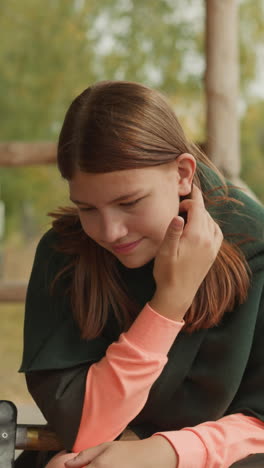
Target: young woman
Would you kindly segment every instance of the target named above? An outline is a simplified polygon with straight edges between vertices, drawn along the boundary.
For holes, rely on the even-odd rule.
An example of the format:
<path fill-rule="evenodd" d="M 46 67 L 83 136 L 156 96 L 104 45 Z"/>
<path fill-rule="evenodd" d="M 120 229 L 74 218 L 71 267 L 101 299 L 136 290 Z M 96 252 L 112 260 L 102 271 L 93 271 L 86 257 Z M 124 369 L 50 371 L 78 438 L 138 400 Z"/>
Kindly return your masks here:
<path fill-rule="evenodd" d="M 37 249 L 27 295 L 23 360 L 21 371 L 25 372 L 29 390 L 50 425 L 62 440 L 66 450 L 52 458 L 46 467 L 66 467 L 143 468 L 224 468 L 252 454 L 264 452 L 264 364 L 263 360 L 264 302 L 263 294 L 264 276 L 263 208 L 227 182 L 196 146 L 188 142 L 171 108 L 159 93 L 139 84 L 130 82 L 101 82 L 87 89 L 73 101 L 66 115 L 58 144 L 58 168 L 68 182 L 70 199 L 76 207 L 61 209 L 54 213 L 53 227 L 42 238 Z"/>

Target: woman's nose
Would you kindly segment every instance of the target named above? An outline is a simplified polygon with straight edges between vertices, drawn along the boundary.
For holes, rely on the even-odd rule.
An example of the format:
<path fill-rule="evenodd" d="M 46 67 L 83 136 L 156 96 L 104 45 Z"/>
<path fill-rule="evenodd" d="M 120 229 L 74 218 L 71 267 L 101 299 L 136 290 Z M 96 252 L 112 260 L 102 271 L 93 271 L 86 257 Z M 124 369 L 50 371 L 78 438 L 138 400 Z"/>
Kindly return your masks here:
<path fill-rule="evenodd" d="M 100 229 L 100 237 L 103 242 L 109 244 L 113 244 L 118 243 L 119 240 L 126 237 L 128 232 L 128 230 L 125 223 L 120 218 L 116 218 L 112 217 L 102 221 Z"/>

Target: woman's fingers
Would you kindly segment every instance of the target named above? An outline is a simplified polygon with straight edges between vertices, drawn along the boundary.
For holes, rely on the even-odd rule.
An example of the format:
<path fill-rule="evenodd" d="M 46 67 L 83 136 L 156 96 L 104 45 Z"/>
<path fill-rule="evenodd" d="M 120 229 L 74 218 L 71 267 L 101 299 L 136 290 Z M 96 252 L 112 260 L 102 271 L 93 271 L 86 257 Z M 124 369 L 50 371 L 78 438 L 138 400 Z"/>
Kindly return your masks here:
<path fill-rule="evenodd" d="M 183 200 L 180 204 L 180 211 L 187 211 L 187 223 L 185 228 L 183 237 L 187 237 L 194 242 L 202 240 L 206 244 L 210 246 L 213 252 L 218 252 L 223 239 L 223 235 L 221 229 L 208 212 L 205 207 L 201 190 L 195 185 L 193 185 L 192 193 L 190 199 Z"/>
<path fill-rule="evenodd" d="M 45 464 L 45 468 L 60 468 L 64 467 L 66 462 L 74 457 L 74 453 L 67 453 L 66 451 L 62 451 L 58 453 L 53 457 L 50 460 L 46 466 Z"/>
<path fill-rule="evenodd" d="M 103 443 L 99 445 L 82 451 L 76 456 L 71 459 L 66 461 L 65 463 L 65 467 L 68 468 L 82 468 L 95 459 L 93 458 L 95 458 L 100 455 L 106 450 L 109 445 L 109 443 Z"/>
<path fill-rule="evenodd" d="M 164 437 L 156 436 L 155 437 L 134 441 L 125 441 L 121 442 L 117 441 L 101 444 L 104 449 L 104 451 L 95 456 L 95 450 L 100 446 L 85 450 L 70 462 L 70 461 L 65 464 L 65 468 L 91 468 L 99 467 L 112 468 L 162 468 L 166 465 L 166 468 L 174 468 L 177 464 L 177 458 L 174 451 L 169 443 Z M 91 461 L 90 453 L 93 453 L 94 458 Z"/>
<path fill-rule="evenodd" d="M 140 439 L 135 432 L 128 428 L 126 428 L 123 432 L 121 438 L 120 436 L 119 441 L 127 441 L 136 440 L 140 440 Z"/>
<path fill-rule="evenodd" d="M 179 241 L 183 231 L 184 225 L 184 220 L 182 217 L 178 216 L 173 218 L 168 227 L 162 243 L 159 250 L 159 255 L 170 256 L 177 254 L 178 250 Z"/>
<path fill-rule="evenodd" d="M 216 246 L 217 252 L 218 252 L 220 248 L 224 238 L 223 233 L 219 225 L 215 222 L 214 223 L 214 230 Z"/>
<path fill-rule="evenodd" d="M 201 191 L 194 185 L 191 199 L 187 199 L 180 203 L 180 211 L 187 211 L 187 222 L 185 225 L 180 215 L 171 222 L 155 259 L 153 273 L 157 288 L 152 303 L 157 305 L 158 304 L 161 310 L 166 302 L 166 307 L 170 304 L 175 304 L 175 317 L 182 318 L 190 306 L 199 287 L 215 260 L 223 239 L 223 235 L 220 228 L 208 212 L 205 207 Z"/>
<path fill-rule="evenodd" d="M 189 202 L 194 202 L 202 207 L 205 207 L 203 198 L 201 190 L 194 184 L 193 184 L 191 193 L 190 198 L 187 198 L 181 201 L 180 204 L 180 208 L 188 207 L 191 203 Z M 182 210 L 185 211 L 185 209 Z"/>
<path fill-rule="evenodd" d="M 179 216 L 173 218 L 167 229 L 166 233 L 157 253 L 155 260 L 153 272 L 157 287 L 161 285 L 160 283 L 164 283 L 172 287 L 175 280 L 175 275 L 174 266 L 177 261 L 179 254 L 179 250 L 180 240 L 183 232 L 184 226 L 184 219 Z"/>
<path fill-rule="evenodd" d="M 204 203 L 202 193 L 199 188 L 194 184 L 191 193 L 191 198 L 181 201 L 179 207 L 179 212 L 186 212 L 187 216 L 187 222 L 186 229 L 187 229 L 186 233 L 190 231 L 190 230 L 194 230 L 198 232 L 205 228 L 205 222 L 206 222 L 205 218 L 207 214 Z"/>

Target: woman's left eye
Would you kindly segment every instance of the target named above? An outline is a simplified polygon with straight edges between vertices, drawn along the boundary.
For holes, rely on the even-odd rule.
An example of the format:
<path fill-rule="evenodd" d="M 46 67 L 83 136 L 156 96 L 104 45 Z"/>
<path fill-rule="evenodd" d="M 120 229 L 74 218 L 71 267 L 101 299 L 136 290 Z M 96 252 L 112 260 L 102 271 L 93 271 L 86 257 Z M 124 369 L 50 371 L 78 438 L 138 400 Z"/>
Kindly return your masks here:
<path fill-rule="evenodd" d="M 120 203 L 120 206 L 131 207 L 137 204 L 141 199 L 137 199 L 137 200 L 131 202 L 125 203 Z"/>

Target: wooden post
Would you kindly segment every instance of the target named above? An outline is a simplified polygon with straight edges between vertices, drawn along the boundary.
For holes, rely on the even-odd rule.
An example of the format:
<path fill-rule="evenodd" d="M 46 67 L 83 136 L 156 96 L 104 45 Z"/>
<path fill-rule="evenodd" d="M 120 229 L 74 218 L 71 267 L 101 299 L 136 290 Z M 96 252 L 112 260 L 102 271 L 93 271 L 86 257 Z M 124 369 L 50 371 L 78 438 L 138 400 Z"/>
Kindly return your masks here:
<path fill-rule="evenodd" d="M 240 164 L 238 102 L 238 80 L 239 72 L 238 49 L 238 9 L 237 0 L 205 0 L 206 4 L 206 49 L 207 61 L 205 81 L 206 92 L 207 118 L 207 152 L 212 161 L 222 172 L 225 176 L 235 183 L 239 182 Z"/>
<path fill-rule="evenodd" d="M 56 162 L 57 144 L 50 142 L 34 142 L 30 143 L 24 142 L 7 142 L 0 144 L 0 166 L 22 166 L 40 164 L 53 164 Z"/>
<path fill-rule="evenodd" d="M 0 303 L 2 302 L 11 303 L 20 302 L 24 302 L 25 300 L 27 288 L 27 283 L 23 282 L 18 282 L 12 281 L 14 282 L 0 282 Z"/>

